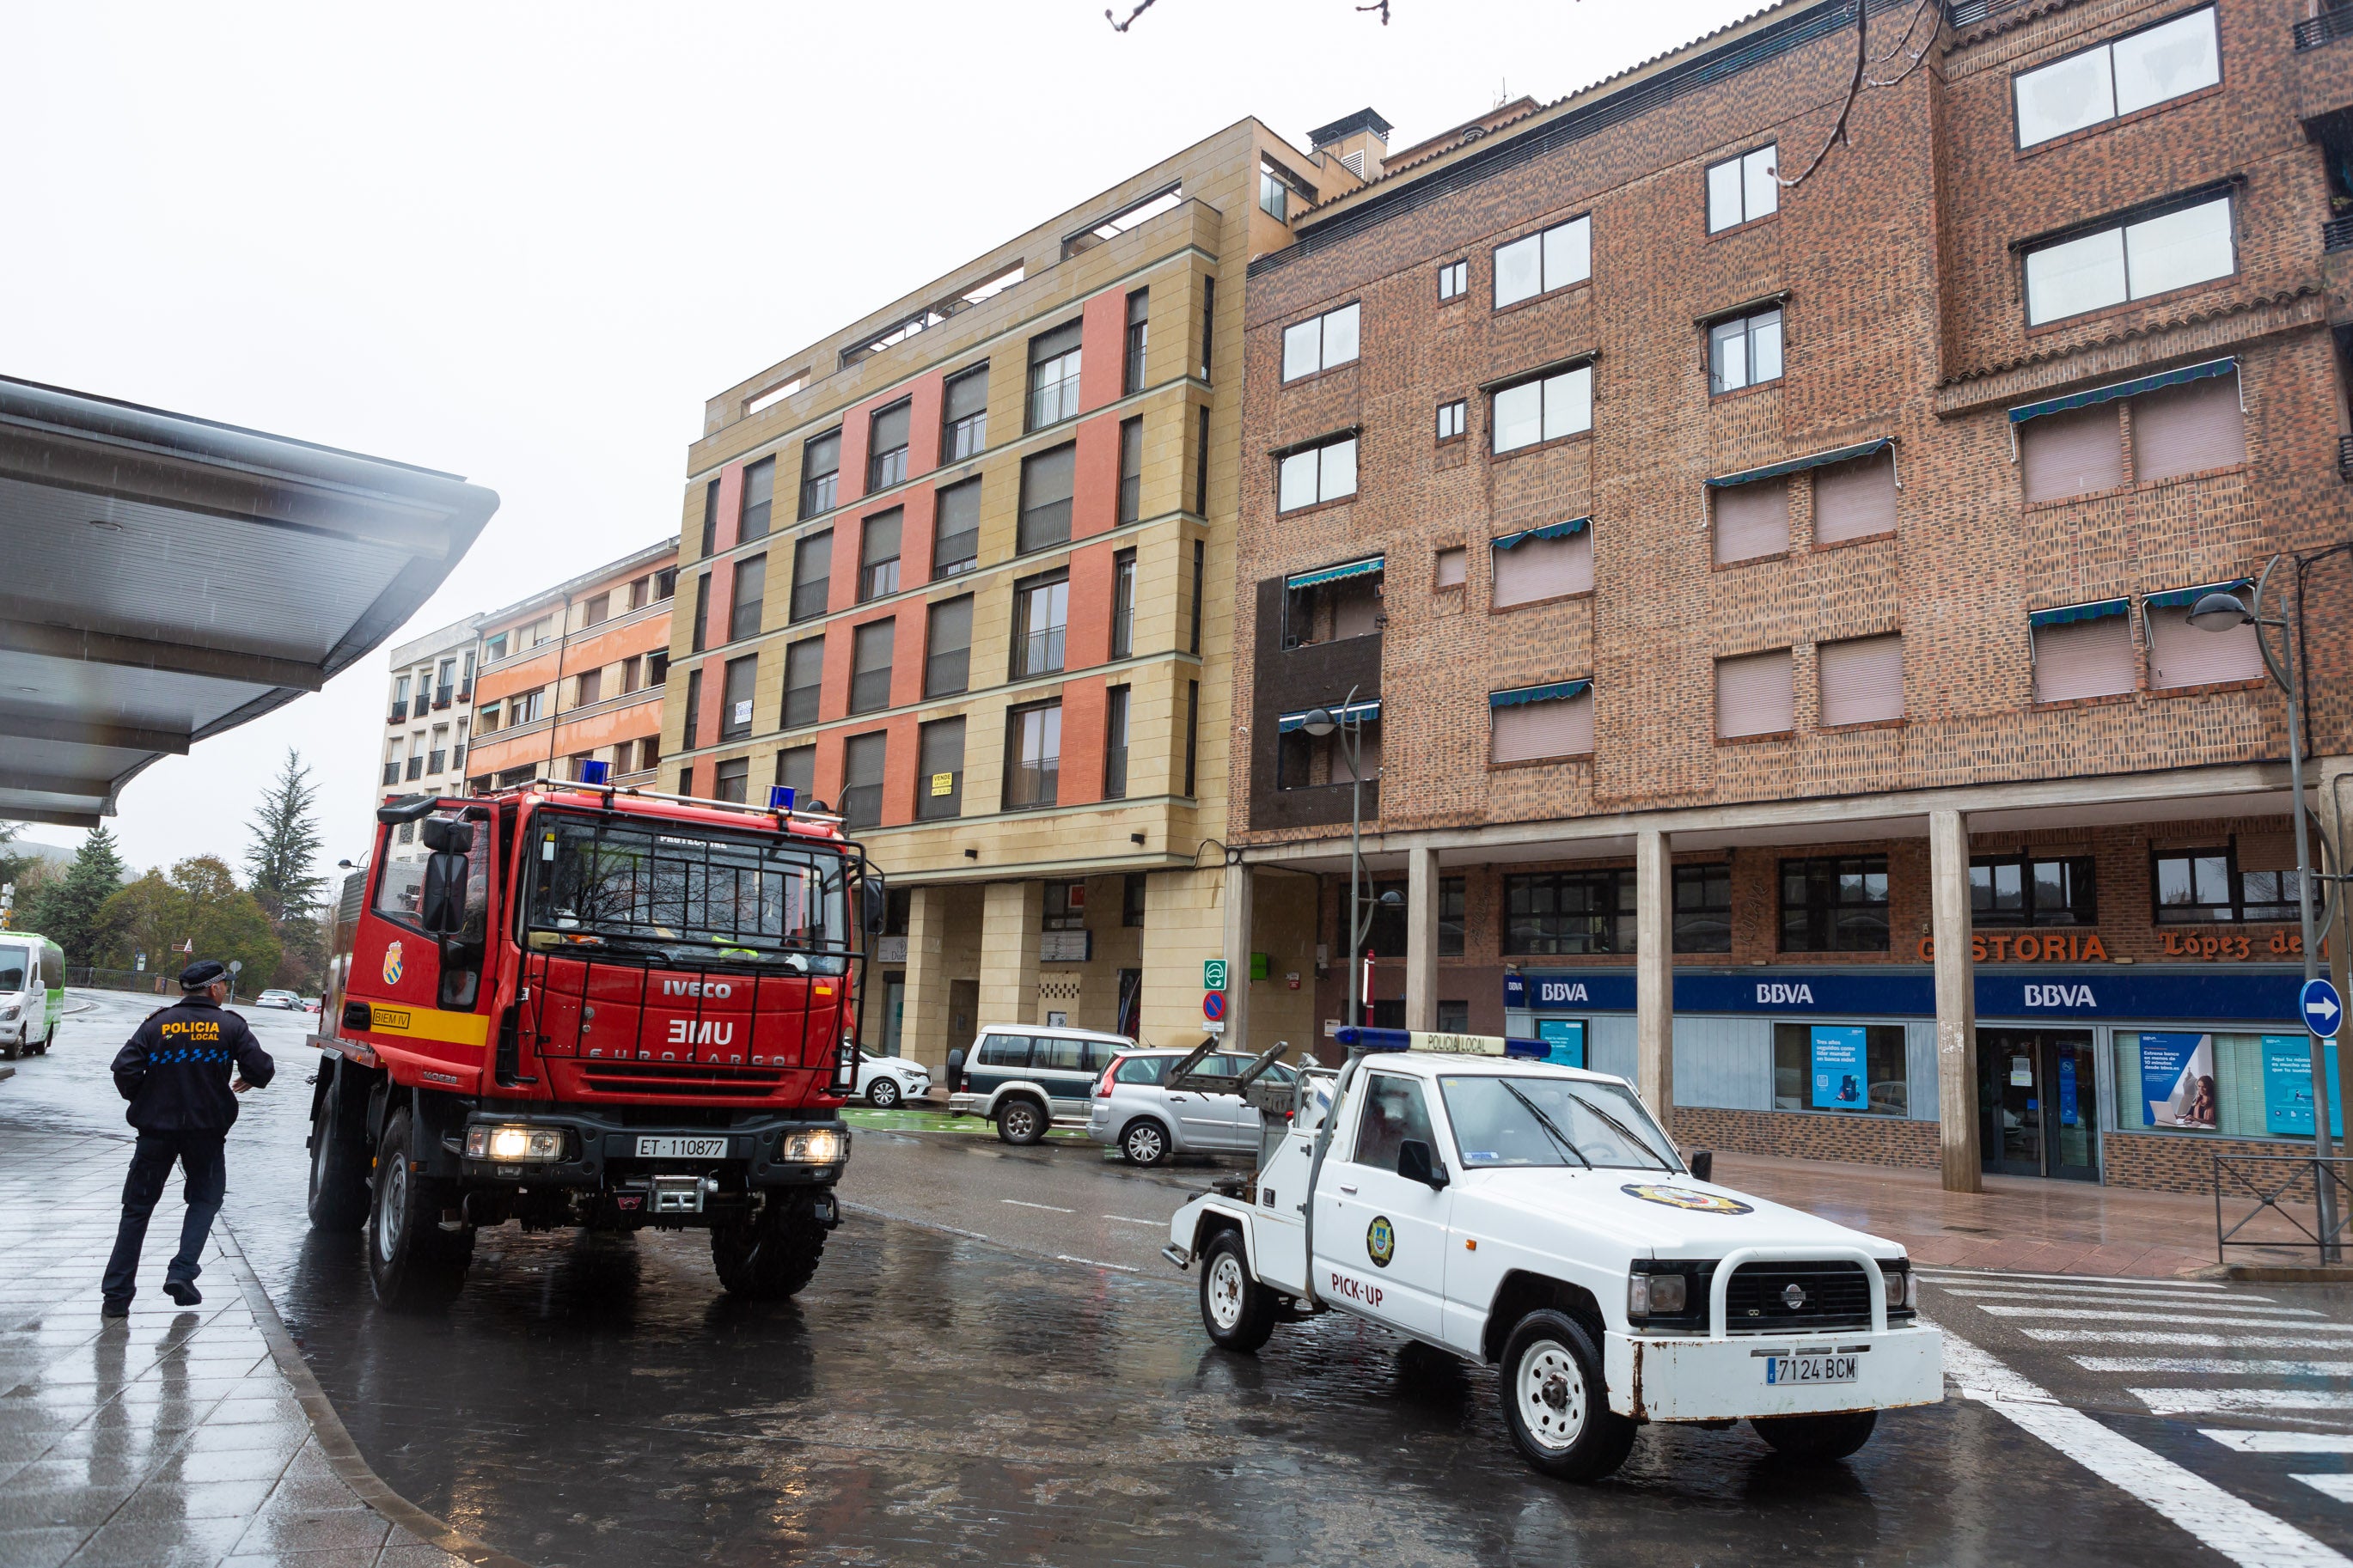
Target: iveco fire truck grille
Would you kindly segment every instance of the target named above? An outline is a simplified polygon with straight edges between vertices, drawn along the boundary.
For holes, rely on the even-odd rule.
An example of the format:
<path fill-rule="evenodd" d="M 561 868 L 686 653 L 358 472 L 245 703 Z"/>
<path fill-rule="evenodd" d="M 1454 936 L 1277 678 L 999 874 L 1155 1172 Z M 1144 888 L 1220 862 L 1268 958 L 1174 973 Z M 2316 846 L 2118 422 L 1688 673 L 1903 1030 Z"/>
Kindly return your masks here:
<path fill-rule="evenodd" d="M 602 1093 L 624 1093 L 638 1096 L 676 1096 L 692 1098 L 717 1096 L 761 1096 L 769 1093 L 785 1079 L 783 1074 L 772 1071 L 718 1069 L 703 1068 L 612 1063 L 595 1066 L 584 1074 L 588 1089 Z"/>
<path fill-rule="evenodd" d="M 1726 1331 L 1730 1333 L 1780 1332 L 1870 1327 L 1869 1277 L 1860 1263 L 1841 1259 L 1781 1263 L 1751 1263 L 1738 1267 L 1729 1282 L 1726 1298 Z"/>

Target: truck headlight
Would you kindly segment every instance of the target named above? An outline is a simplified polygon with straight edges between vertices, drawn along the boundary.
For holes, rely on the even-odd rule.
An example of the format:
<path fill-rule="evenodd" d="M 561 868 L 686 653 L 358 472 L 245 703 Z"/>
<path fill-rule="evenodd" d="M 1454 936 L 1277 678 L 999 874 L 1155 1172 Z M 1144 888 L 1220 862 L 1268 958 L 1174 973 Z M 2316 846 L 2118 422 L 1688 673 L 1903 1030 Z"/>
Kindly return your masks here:
<path fill-rule="evenodd" d="M 1918 1284 L 1910 1268 L 1908 1259 L 1891 1262 L 1883 1261 L 1880 1265 L 1885 1287 L 1886 1308 L 1890 1314 L 1916 1310 L 1918 1302 Z"/>
<path fill-rule="evenodd" d="M 1642 1318 L 1653 1315 L 1675 1315 L 1684 1311 L 1688 1304 L 1688 1279 L 1682 1274 L 1655 1274 L 1635 1273 L 1629 1278 L 1628 1314 L 1630 1318 Z"/>
<path fill-rule="evenodd" d="M 782 1159 L 787 1163 L 830 1164 L 839 1162 L 846 1153 L 846 1139 L 839 1130 L 820 1128 L 796 1131 L 786 1137 Z"/>
<path fill-rule="evenodd" d="M 565 1157 L 565 1137 L 561 1130 L 519 1125 L 475 1126 L 467 1129 L 465 1150 L 467 1158 L 512 1163 L 556 1163 Z"/>

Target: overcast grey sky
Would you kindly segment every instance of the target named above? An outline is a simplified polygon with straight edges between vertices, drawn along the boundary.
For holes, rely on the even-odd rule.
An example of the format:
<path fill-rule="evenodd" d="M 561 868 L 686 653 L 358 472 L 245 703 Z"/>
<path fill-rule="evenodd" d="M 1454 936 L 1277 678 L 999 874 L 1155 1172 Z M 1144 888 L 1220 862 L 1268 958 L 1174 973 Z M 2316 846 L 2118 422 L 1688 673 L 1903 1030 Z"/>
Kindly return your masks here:
<path fill-rule="evenodd" d="M 0 14 L 0 90 L 11 142 L 0 290 L 0 372 L 461 473 L 502 495 L 500 513 L 404 637 L 502 603 L 676 530 L 685 458 L 706 397 L 1159 158 L 1251 113 L 1297 142 L 1308 128 L 1369 104 L 1392 121 L 1399 148 L 1520 93 L 1553 100 L 1759 9 L 1755 0 L 1395 0 L 1388 27 L 1345 0 L 1162 0 L 1124 37 L 1105 25 L 1102 0 L 996 0 L 996 4 L 510 5 L 16 5 Z M 383 733 L 381 650 L 316 695 L 146 772 L 126 790 L 114 827 L 137 869 L 206 851 L 238 860 L 256 796 L 290 744 L 322 780 L 329 861 L 364 851 Z M 80 833 L 36 827 L 32 837 L 74 844 Z"/>

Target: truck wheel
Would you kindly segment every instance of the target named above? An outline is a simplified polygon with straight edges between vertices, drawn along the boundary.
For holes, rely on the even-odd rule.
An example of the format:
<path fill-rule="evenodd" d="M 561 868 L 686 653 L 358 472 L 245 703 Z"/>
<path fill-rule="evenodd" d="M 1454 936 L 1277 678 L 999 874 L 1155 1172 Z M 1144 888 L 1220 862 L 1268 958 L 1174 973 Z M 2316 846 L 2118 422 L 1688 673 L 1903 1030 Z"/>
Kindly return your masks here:
<path fill-rule="evenodd" d="M 997 1113 L 997 1132 L 1003 1142 L 1018 1146 L 1034 1145 L 1042 1141 L 1050 1123 L 1042 1109 L 1032 1100 L 1018 1099 L 1007 1101 Z"/>
<path fill-rule="evenodd" d="M 1537 1470 L 1554 1479 L 1582 1481 L 1607 1476 L 1623 1465 L 1634 1440 L 1635 1422 L 1609 1409 L 1600 1358 L 1586 1329 L 1562 1311 L 1547 1309 L 1529 1312 L 1514 1327 L 1499 1368 L 1498 1387 L 1508 1428 L 1523 1457 Z"/>
<path fill-rule="evenodd" d="M 334 1073 L 311 1125 L 307 1208 L 313 1228 L 332 1234 L 348 1234 L 360 1228 L 368 1219 L 371 1201 L 364 1125 L 364 1103 L 358 1095 L 346 1093 L 347 1084 L 339 1068 Z"/>
<path fill-rule="evenodd" d="M 1145 1167 L 1156 1166 L 1166 1162 L 1169 1153 L 1166 1135 L 1160 1124 L 1148 1119 L 1140 1118 L 1130 1123 L 1122 1134 L 1121 1147 L 1129 1163 Z"/>
<path fill-rule="evenodd" d="M 1223 1349 L 1246 1353 L 1256 1352 L 1269 1340 L 1274 1324 L 1276 1305 L 1273 1294 L 1251 1276 L 1240 1235 L 1227 1229 L 1214 1237 L 1203 1259 L 1200 1287 L 1201 1316 L 1209 1337 Z"/>
<path fill-rule="evenodd" d="M 885 1076 L 878 1076 L 870 1084 L 867 1094 L 870 1103 L 878 1110 L 890 1110 L 898 1105 L 902 1096 L 897 1079 Z"/>
<path fill-rule="evenodd" d="M 711 1229 L 711 1244 L 714 1266 L 727 1293 L 749 1300 L 782 1300 L 795 1295 L 809 1282 L 820 1261 L 827 1237 L 826 1226 L 817 1219 L 814 1201 L 807 1195 L 771 1194 L 756 1218 Z"/>
<path fill-rule="evenodd" d="M 460 1289 L 473 1247 L 473 1229 L 447 1233 L 439 1228 L 445 1185 L 411 1170 L 417 1152 L 411 1113 L 403 1108 L 387 1123 L 377 1158 L 367 1231 L 367 1264 L 372 1285 L 379 1302 L 397 1310 L 444 1305 Z"/>
<path fill-rule="evenodd" d="M 1820 1463 L 1845 1458 L 1862 1448 L 1875 1430 L 1876 1410 L 1846 1413 L 1751 1418 L 1751 1426 L 1767 1443 L 1793 1461 Z"/>

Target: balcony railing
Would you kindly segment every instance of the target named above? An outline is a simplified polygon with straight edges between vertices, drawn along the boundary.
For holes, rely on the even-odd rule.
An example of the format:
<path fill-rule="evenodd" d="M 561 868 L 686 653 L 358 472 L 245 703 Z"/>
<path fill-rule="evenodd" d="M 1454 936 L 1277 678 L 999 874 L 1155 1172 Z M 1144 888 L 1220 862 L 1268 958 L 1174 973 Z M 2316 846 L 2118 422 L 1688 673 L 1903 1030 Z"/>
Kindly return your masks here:
<path fill-rule="evenodd" d="M 2338 38 L 2353 35 L 2353 6 L 2343 6 L 2326 11 L 2318 16 L 2296 22 L 2294 26 L 2295 47 L 2298 52 L 2319 47 Z"/>
<path fill-rule="evenodd" d="M 397 760 L 384 763 L 382 784 L 386 786 L 394 785 L 400 781 L 401 764 Z"/>
<path fill-rule="evenodd" d="M 424 758 L 413 756 L 407 760 L 406 776 L 407 780 L 414 781 L 420 778 L 423 773 Z"/>
<path fill-rule="evenodd" d="M 445 709 L 450 706 L 454 690 L 452 687 L 445 685 L 437 689 L 434 705 L 438 709 Z"/>
<path fill-rule="evenodd" d="M 456 700 L 461 704 L 468 703 L 470 700 L 470 682 L 458 687 L 456 693 Z"/>
<path fill-rule="evenodd" d="M 2338 441 L 2338 468 L 2340 479 L 2353 482 L 2353 435 L 2340 435 Z"/>
<path fill-rule="evenodd" d="M 391 708 L 387 722 L 393 724 L 397 724 L 405 721 L 408 714 L 408 702 L 404 699 L 394 703 Z"/>
<path fill-rule="evenodd" d="M 2322 226 L 2323 251 L 2331 252 L 2353 247 L 2353 216 L 2327 220 Z"/>

